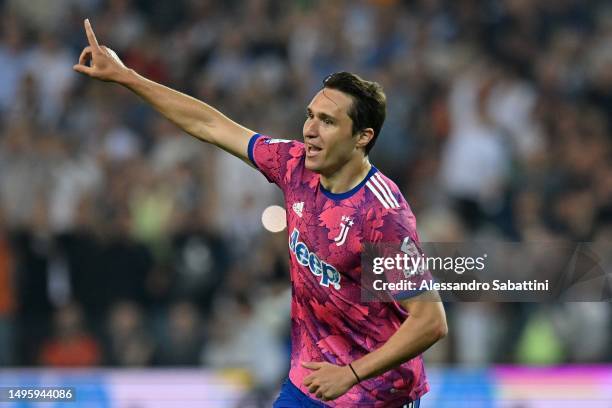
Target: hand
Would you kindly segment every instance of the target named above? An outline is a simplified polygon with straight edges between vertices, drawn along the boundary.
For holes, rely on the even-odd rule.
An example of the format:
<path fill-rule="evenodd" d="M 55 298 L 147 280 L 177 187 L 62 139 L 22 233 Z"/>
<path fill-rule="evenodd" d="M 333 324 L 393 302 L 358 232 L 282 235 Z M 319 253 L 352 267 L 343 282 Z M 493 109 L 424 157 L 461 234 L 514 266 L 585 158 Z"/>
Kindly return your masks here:
<path fill-rule="evenodd" d="M 357 381 L 353 373 L 348 366 L 340 366 L 324 362 L 302 362 L 302 366 L 315 371 L 304 379 L 303 385 L 307 387 L 311 393 L 315 393 L 316 397 L 324 401 L 333 400 L 346 393 Z"/>
<path fill-rule="evenodd" d="M 84 48 L 79 58 L 79 63 L 73 66 L 73 70 L 103 81 L 118 82 L 128 74 L 129 70 L 122 62 L 114 51 L 104 46 L 99 45 L 90 23 L 88 19 L 84 20 L 85 30 L 89 44 L 88 46 Z M 86 64 L 91 60 L 90 67 Z"/>

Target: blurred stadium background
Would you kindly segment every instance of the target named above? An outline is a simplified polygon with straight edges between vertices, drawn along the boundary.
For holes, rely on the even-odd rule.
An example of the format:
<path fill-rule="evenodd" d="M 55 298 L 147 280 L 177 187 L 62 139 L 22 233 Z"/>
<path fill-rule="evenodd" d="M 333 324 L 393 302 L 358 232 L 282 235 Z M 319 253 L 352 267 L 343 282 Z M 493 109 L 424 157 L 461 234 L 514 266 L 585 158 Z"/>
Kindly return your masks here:
<path fill-rule="evenodd" d="M 85 79 L 71 70 L 85 42 L 82 20 L 89 16 L 100 41 L 115 49 L 128 65 L 144 75 L 206 101 L 251 128 L 278 137 L 300 138 L 305 107 L 328 73 L 346 69 L 383 83 L 388 96 L 388 118 L 373 154 L 373 162 L 399 184 L 416 214 L 422 241 L 462 241 L 481 239 L 508 241 L 588 241 L 611 249 L 602 265 L 612 268 L 612 5 L 609 1 L 554 0 L 357 0 L 351 1 L 269 0 L 221 1 L 199 0 L 0 0 L 0 385 L 71 384 L 80 390 L 78 401 L 65 407 L 267 406 L 288 367 L 289 284 L 285 233 L 273 233 L 262 227 L 262 211 L 272 204 L 282 204 L 280 193 L 259 174 L 232 157 L 187 137 L 122 88 Z M 432 390 L 423 407 L 612 407 L 612 310 L 609 302 L 555 304 L 519 303 L 448 303 L 449 337 L 426 353 Z"/>

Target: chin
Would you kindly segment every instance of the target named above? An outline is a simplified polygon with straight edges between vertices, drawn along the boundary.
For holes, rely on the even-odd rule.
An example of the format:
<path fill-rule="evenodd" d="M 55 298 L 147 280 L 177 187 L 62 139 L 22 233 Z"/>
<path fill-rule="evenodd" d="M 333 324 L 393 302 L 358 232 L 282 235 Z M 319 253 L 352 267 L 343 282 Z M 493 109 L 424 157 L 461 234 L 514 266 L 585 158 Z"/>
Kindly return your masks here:
<path fill-rule="evenodd" d="M 305 167 L 306 169 L 314 172 L 319 173 L 321 169 L 321 165 L 318 163 L 308 159 L 309 158 L 306 158 L 305 163 Z"/>

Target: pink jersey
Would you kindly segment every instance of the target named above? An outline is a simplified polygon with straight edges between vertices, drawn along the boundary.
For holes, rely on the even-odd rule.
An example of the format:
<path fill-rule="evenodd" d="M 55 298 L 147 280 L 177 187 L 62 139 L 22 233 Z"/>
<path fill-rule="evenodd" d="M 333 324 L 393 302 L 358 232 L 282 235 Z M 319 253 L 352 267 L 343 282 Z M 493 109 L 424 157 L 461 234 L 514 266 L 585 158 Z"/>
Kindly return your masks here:
<path fill-rule="evenodd" d="M 407 317 L 406 311 L 396 302 L 361 302 L 361 252 L 363 243 L 392 242 L 401 243 L 406 236 L 418 243 L 415 218 L 397 186 L 373 167 L 365 179 L 350 191 L 340 194 L 331 193 L 322 187 L 319 175 L 305 168 L 305 149 L 303 143 L 254 135 L 250 141 L 248 150 L 249 158 L 270 182 L 275 183 L 284 191 L 290 251 L 290 271 L 292 284 L 291 331 L 292 348 L 289 378 L 304 393 L 316 399 L 301 382 L 313 371 L 301 366 L 300 362 L 325 361 L 339 365 L 345 365 L 381 347 L 395 332 Z M 395 407 L 419 398 L 429 390 L 421 355 L 396 368 L 352 387 L 345 395 L 325 404 L 336 407 Z"/>

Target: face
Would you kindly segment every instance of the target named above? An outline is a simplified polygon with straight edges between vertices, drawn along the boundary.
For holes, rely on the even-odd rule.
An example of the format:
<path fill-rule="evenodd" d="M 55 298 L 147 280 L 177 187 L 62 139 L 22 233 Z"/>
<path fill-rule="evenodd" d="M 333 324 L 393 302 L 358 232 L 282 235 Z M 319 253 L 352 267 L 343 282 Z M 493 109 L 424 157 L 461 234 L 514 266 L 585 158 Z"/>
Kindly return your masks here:
<path fill-rule="evenodd" d="M 306 153 L 305 165 L 307 169 L 327 175 L 332 174 L 338 170 L 359 152 L 356 148 L 357 139 L 352 132 L 352 121 L 348 115 L 352 102 L 351 97 L 338 90 L 324 88 L 317 93 L 307 108 L 307 115 L 303 130 Z"/>

